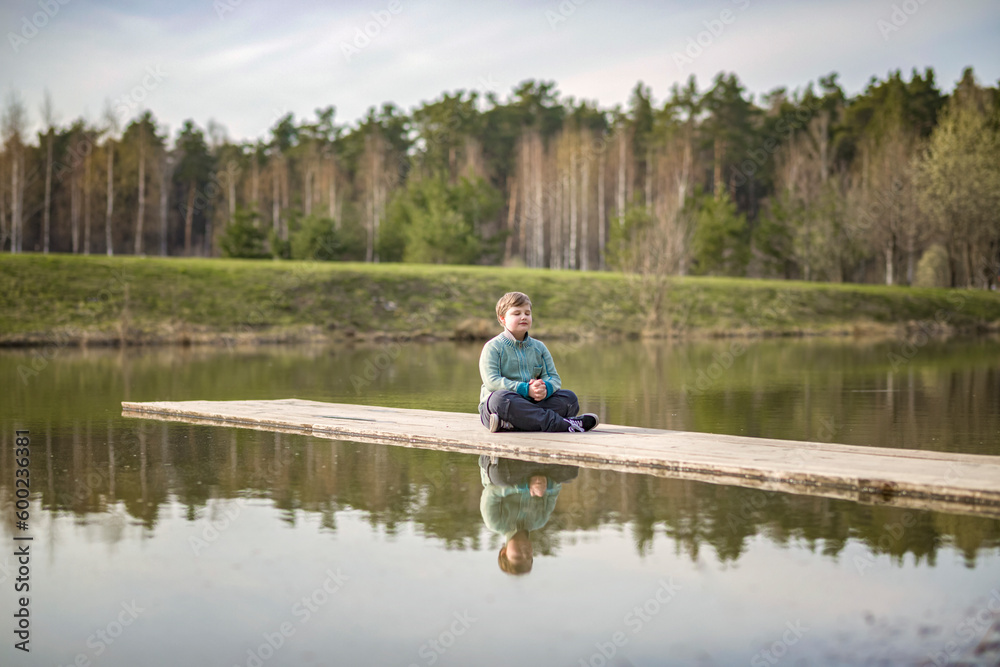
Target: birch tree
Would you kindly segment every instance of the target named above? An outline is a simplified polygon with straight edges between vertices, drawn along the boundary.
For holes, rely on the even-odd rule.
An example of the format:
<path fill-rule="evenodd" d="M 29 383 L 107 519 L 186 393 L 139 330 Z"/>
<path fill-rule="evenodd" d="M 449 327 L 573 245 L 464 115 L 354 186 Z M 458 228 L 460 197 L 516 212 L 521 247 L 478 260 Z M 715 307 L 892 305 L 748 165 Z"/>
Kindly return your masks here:
<path fill-rule="evenodd" d="M 43 234 L 42 245 L 44 254 L 48 254 L 50 250 L 50 241 L 52 194 L 53 146 L 55 131 L 55 112 L 50 93 L 45 90 L 41 111 L 41 115 L 45 130 L 45 145 L 46 155 L 45 178 L 45 191 L 43 209 Z"/>
<path fill-rule="evenodd" d="M 24 141 L 27 122 L 27 111 L 18 93 L 12 91 L 8 95 L 2 120 L 2 128 L 4 143 L 10 174 L 10 206 L 11 214 L 10 225 L 11 253 L 18 253 L 22 252 L 23 234 L 25 142 Z"/>
<path fill-rule="evenodd" d="M 107 180 L 106 193 L 105 238 L 106 255 L 110 256 L 114 255 L 112 227 L 114 208 L 114 163 L 116 148 L 116 140 L 119 129 L 119 122 L 117 116 L 108 104 L 104 112 L 105 133 L 106 173 Z"/>

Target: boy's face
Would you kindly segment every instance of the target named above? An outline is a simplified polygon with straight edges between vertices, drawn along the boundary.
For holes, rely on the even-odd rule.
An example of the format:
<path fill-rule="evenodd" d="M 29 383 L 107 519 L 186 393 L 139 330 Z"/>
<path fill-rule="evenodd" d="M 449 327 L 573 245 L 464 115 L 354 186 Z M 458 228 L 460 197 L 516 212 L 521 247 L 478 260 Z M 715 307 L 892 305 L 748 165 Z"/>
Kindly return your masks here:
<path fill-rule="evenodd" d="M 524 305 L 510 307 L 507 311 L 502 322 L 505 328 L 513 334 L 518 340 L 522 340 L 532 324 L 531 308 L 530 304 L 522 304 Z"/>

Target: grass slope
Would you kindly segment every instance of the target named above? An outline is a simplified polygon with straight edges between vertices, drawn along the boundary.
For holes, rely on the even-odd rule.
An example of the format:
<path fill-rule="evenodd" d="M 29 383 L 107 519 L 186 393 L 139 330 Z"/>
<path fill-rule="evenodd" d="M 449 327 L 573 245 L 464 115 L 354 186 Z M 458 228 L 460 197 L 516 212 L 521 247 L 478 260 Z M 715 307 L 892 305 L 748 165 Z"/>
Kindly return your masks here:
<path fill-rule="evenodd" d="M 527 292 L 533 299 L 538 336 L 629 335 L 699 335 L 887 332 L 914 322 L 941 322 L 946 331 L 996 329 L 1000 323 L 1000 295 L 988 292 L 723 278 L 680 278 L 669 283 L 662 322 L 654 328 L 640 306 L 642 283 L 619 274 L 506 268 L 169 258 L 151 258 L 25 254 L 0 256 L 0 344 L 26 344 L 52 341 L 105 343 L 128 342 L 218 342 L 224 340 L 298 340 L 377 335 L 451 337 L 464 334 L 485 335 L 494 331 L 492 316 L 497 297 L 512 289 Z"/>

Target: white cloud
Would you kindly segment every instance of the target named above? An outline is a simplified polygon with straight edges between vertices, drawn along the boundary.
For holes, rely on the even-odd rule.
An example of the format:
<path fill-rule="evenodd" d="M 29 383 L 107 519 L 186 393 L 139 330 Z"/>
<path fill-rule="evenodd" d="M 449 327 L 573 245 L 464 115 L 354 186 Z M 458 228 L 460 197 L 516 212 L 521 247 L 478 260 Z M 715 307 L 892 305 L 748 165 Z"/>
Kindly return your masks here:
<path fill-rule="evenodd" d="M 642 2 L 618 5 L 591 0 L 580 5 L 557 24 L 551 26 L 545 11 L 558 11 L 559 3 L 401 3 L 399 14 L 388 14 L 388 3 L 350 3 L 346 8 L 299 0 L 281 5 L 243 2 L 220 19 L 208 2 L 193 2 L 156 9 L 122 0 L 107 0 L 103 6 L 71 3 L 19 53 L 0 47 L 0 87 L 19 89 L 34 113 L 47 86 L 64 121 L 101 106 L 140 83 L 145 66 L 158 64 L 170 75 L 145 104 L 175 130 L 188 117 L 203 125 L 211 117 L 226 125 L 234 138 L 262 137 L 280 109 L 311 117 L 315 108 L 335 104 L 339 123 L 357 121 L 369 107 L 392 101 L 405 110 L 460 88 L 481 90 L 499 81 L 502 99 L 523 79 L 554 80 L 564 95 L 596 100 L 605 108 L 625 102 L 638 80 L 652 87 L 655 99 L 664 100 L 674 82 L 682 82 L 693 72 L 704 90 L 718 71 L 735 72 L 751 92 L 762 93 L 781 85 L 794 89 L 836 70 L 849 94 L 858 93 L 872 76 L 884 77 L 891 69 L 936 68 L 939 86 L 948 91 L 966 65 L 974 66 L 981 81 L 994 82 L 1000 77 L 1000 7 L 994 1 L 970 0 L 957 5 L 928 1 L 885 39 L 876 22 L 891 19 L 893 2 L 868 2 L 758 3 L 745 0 L 704 3 Z M 672 55 L 718 23 L 725 9 L 736 18 L 708 40 L 693 62 L 679 68 Z M 348 62 L 340 48 L 368 25 L 371 42 Z M 6 3 L 0 11 L 0 25 L 15 26 L 30 3 Z"/>

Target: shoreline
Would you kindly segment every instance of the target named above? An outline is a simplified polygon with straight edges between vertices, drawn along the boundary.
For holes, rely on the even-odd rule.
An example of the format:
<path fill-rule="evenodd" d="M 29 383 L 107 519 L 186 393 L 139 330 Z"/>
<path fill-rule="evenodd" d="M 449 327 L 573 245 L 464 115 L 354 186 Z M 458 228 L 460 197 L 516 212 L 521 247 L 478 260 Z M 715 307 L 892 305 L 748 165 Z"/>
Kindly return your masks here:
<path fill-rule="evenodd" d="M 655 281 L 619 273 L 469 266 L 90 256 L 26 254 L 0 256 L 0 348 L 60 346 L 94 347 L 219 345 L 336 344 L 347 342 L 485 340 L 500 332 L 492 317 L 498 295 L 515 288 L 531 295 L 536 315 L 533 331 L 541 340 L 686 340 L 797 337 L 830 337 L 863 339 L 924 337 L 942 339 L 1000 333 L 1000 294 L 987 291 L 713 277 L 674 277 Z"/>
<path fill-rule="evenodd" d="M 444 342 L 484 342 L 499 331 L 486 336 L 457 331 L 442 334 L 404 332 L 380 330 L 361 332 L 328 332 L 315 327 L 301 327 L 281 330 L 253 332 L 202 330 L 189 328 L 163 335 L 133 332 L 123 335 L 116 332 L 83 331 L 69 332 L 59 329 L 12 336 L 0 336 L 0 349 L 53 347 L 100 348 L 152 347 L 230 347 L 243 346 L 371 344 L 389 342 L 439 343 Z M 933 340 L 988 338 L 1000 334 L 1000 326 L 930 328 L 915 322 L 887 325 L 869 322 L 860 322 L 837 327 L 818 329 L 773 329 L 699 330 L 663 332 L 610 331 L 600 335 L 580 335 L 576 332 L 540 329 L 535 332 L 539 340 L 568 341 L 592 340 L 606 341 L 641 340 L 689 342 L 712 340 L 740 340 L 794 338 L 849 338 L 862 341 L 876 341 L 884 339 L 909 340 L 924 336 Z"/>

